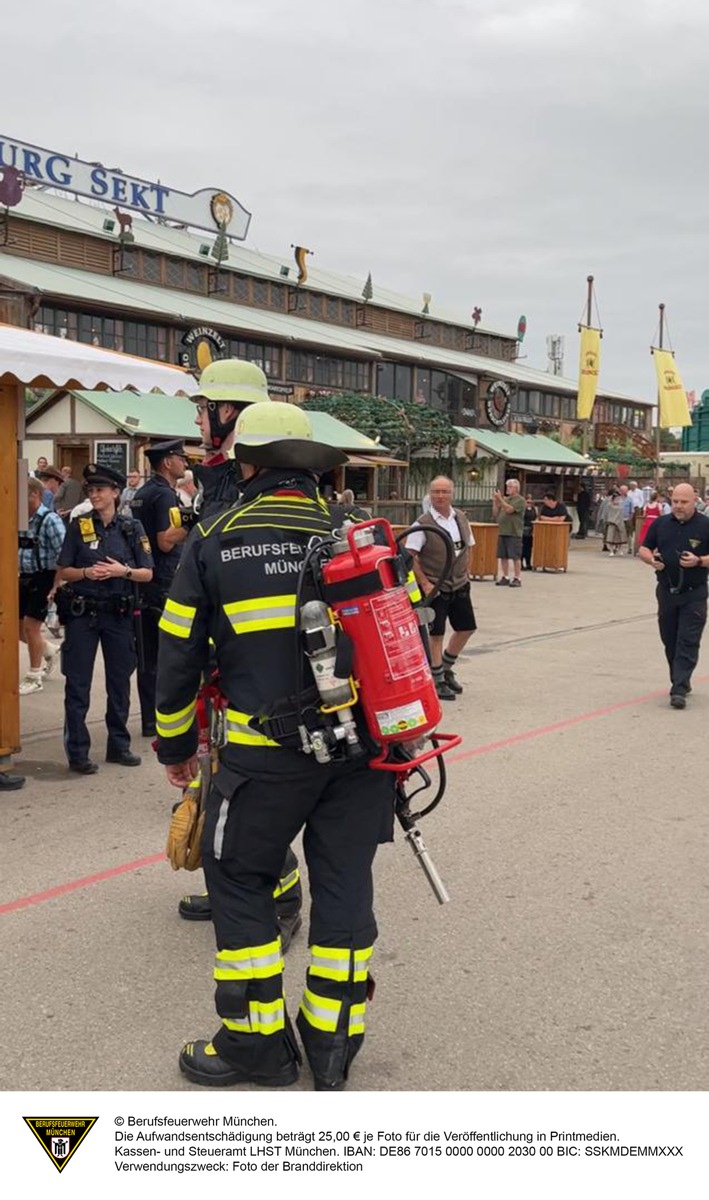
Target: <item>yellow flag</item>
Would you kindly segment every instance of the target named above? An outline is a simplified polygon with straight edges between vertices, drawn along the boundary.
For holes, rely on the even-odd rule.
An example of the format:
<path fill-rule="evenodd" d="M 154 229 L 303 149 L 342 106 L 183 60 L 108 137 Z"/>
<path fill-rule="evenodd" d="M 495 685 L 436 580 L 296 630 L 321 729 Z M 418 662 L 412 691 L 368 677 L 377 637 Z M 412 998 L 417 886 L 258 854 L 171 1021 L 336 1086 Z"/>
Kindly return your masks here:
<path fill-rule="evenodd" d="M 577 420 L 590 420 L 596 397 L 600 364 L 600 330 L 582 325 L 581 332 L 579 382 L 578 388 L 577 415 Z"/>
<path fill-rule="evenodd" d="M 671 351 L 652 348 L 658 382 L 659 424 L 660 428 L 687 426 L 692 424 L 685 390 Z"/>

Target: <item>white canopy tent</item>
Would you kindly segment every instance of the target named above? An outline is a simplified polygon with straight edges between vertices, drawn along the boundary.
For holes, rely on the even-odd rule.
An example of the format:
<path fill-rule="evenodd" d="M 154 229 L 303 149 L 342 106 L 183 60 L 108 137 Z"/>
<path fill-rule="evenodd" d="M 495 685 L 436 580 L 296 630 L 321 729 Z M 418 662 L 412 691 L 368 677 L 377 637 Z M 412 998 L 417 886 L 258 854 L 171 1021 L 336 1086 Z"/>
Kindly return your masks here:
<path fill-rule="evenodd" d="M 195 379 L 183 369 L 69 340 L 0 324 L 0 385 L 9 382 L 38 387 L 76 387 L 95 390 L 106 389 L 116 391 L 130 389 L 141 392 L 159 391 L 168 394 L 194 394 L 198 388 Z"/>
<path fill-rule="evenodd" d="M 0 323 L 0 506 L 3 516 L 0 526 L 0 771 L 9 764 L 10 755 L 20 749 L 17 562 L 18 492 L 26 483 L 18 477 L 18 442 L 24 417 L 25 387 L 65 387 L 122 391 L 130 388 L 140 392 L 158 391 L 171 395 L 188 395 L 197 392 L 197 380 L 182 369 L 7 325 Z"/>

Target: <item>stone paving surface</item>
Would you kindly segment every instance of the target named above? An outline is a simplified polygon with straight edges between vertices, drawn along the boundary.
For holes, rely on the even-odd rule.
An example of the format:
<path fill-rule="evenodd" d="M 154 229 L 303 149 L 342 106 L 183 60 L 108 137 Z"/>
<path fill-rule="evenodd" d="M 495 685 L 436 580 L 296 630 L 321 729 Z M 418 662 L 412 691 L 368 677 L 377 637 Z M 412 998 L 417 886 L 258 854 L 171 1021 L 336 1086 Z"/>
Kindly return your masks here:
<path fill-rule="evenodd" d="M 686 712 L 668 708 L 666 668 L 656 628 L 652 575 L 636 560 L 603 555 L 596 540 L 573 544 L 568 574 L 526 573 L 519 591 L 477 582 L 472 590 L 480 628 L 459 666 L 465 695 L 445 707 L 443 728 L 464 734 L 464 745 L 451 761 L 446 799 L 420 827 L 452 899 L 439 907 L 403 839 L 382 848 L 376 863 L 376 903 L 380 932 L 373 967 L 377 985 L 364 1049 L 352 1069 L 351 1090 L 704 1090 L 709 1084 L 706 1031 L 709 823 L 703 752 L 709 715 L 709 661 L 705 648 Z M 212 1003 L 212 927 L 181 922 L 175 908 L 181 893 L 201 887 L 201 875 L 176 874 L 156 860 L 0 915 L 0 948 L 6 976 L 0 1022 L 1 1087 L 6 1090 L 194 1090 L 177 1072 L 177 1053 L 184 1039 L 211 1036 L 217 1026 Z M 105 765 L 101 666 L 97 668 L 90 725 L 100 774 L 84 779 L 67 774 L 62 747 L 62 683 L 59 677 L 22 702 L 24 748 L 17 765 L 28 777 L 24 790 L 0 796 L 1 906 L 160 855 L 174 794 L 133 719 L 134 747 L 145 756 L 138 770 Z M 285 980 L 290 1009 L 295 1013 L 307 960 L 307 939 L 302 931 L 288 955 Z M 295 1088 L 311 1088 L 306 1069 Z"/>

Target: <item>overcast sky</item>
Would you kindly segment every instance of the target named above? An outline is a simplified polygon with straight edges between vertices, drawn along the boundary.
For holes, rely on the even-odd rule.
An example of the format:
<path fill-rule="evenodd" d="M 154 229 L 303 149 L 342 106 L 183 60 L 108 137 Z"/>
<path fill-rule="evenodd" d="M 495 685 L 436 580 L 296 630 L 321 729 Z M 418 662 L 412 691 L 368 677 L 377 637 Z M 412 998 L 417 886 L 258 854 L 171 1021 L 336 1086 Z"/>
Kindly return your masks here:
<path fill-rule="evenodd" d="M 514 334 L 520 313 L 527 314 L 526 366 L 546 367 L 546 334 L 566 335 L 565 375 L 577 375 L 578 321 L 585 307 L 587 274 L 594 274 L 604 335 L 601 380 L 604 386 L 652 399 L 656 390 L 649 348 L 664 300 L 671 341 L 687 389 L 709 388 L 704 307 L 708 209 L 709 6 L 699 0 L 374 0 L 240 0 L 236 3 L 78 0 L 33 0 L 32 5 L 8 5 L 3 13 L 2 134 L 106 164 L 189 192 L 222 185 L 254 213 L 247 245 L 286 255 L 293 241 L 314 249 L 316 264 L 419 296 L 428 290 L 435 304 L 469 313 L 479 304 L 483 326 Z"/>

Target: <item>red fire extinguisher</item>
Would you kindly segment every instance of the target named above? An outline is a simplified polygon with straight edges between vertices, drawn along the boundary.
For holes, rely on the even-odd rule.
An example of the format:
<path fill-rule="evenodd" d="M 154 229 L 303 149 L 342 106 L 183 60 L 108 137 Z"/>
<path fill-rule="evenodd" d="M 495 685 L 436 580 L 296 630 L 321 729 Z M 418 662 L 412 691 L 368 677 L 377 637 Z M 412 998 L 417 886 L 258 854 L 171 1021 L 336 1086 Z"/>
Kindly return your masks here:
<path fill-rule="evenodd" d="M 370 765 L 385 767 L 384 761 L 392 744 L 416 741 L 435 729 L 443 714 L 420 632 L 416 613 L 411 604 L 401 572 L 399 552 L 389 522 L 380 517 L 351 527 L 341 550 L 322 566 L 324 592 L 329 605 L 353 647 L 353 675 L 358 687 L 359 702 L 372 738 L 382 746 L 382 752 Z M 421 762 L 442 752 L 440 746 L 411 761 Z M 374 532 L 377 527 L 384 531 L 386 545 L 374 541 Z M 437 740 L 448 743 L 459 743 L 459 737 L 437 734 Z"/>

